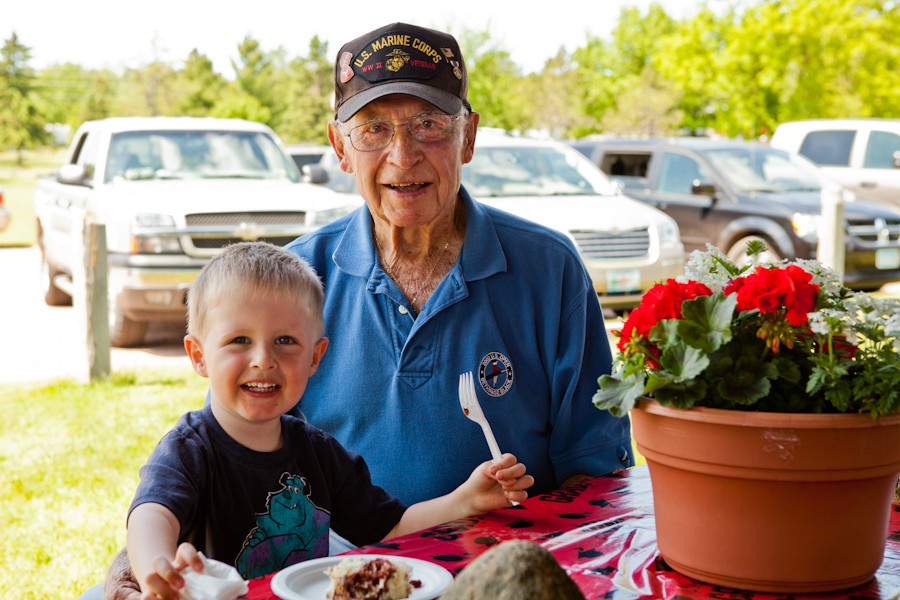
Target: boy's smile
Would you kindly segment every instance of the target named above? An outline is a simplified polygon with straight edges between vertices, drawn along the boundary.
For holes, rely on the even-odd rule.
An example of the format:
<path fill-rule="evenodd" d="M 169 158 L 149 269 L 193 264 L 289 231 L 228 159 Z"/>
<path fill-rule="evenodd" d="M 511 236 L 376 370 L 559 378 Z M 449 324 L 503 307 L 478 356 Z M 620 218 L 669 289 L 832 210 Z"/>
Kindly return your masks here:
<path fill-rule="evenodd" d="M 247 443 L 248 439 L 280 430 L 279 418 L 296 404 L 305 390 L 308 378 L 315 372 L 327 346 L 327 338 L 317 338 L 315 327 L 304 303 L 279 292 L 263 295 L 247 292 L 240 292 L 221 299 L 207 310 L 206 329 L 197 336 L 185 336 L 185 346 L 196 372 L 210 380 L 212 410 L 218 421 L 230 436 L 252 448 L 258 443 Z"/>

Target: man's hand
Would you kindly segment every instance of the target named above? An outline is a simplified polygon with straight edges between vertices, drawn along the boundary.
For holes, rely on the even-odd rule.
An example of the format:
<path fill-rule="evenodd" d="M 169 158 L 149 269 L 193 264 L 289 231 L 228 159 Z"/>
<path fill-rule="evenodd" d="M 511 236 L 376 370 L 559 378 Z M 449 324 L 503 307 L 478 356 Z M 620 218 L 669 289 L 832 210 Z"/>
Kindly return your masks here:
<path fill-rule="evenodd" d="M 140 586 L 135 578 L 131 568 L 126 549 L 123 548 L 114 558 L 110 566 L 103 588 L 103 600 L 140 600 L 141 596 Z"/>

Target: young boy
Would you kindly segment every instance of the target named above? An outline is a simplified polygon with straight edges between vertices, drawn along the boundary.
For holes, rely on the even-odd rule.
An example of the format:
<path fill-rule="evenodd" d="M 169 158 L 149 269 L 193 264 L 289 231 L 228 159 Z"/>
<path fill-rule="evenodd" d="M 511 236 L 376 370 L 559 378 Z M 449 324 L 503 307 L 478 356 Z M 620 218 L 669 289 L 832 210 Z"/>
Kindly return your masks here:
<path fill-rule="evenodd" d="M 473 514 L 510 506 L 511 501 L 523 501 L 533 480 L 509 453 L 496 463 L 484 462 L 454 493 L 407 507 L 372 483 L 364 459 L 345 450 L 327 434 L 287 414 L 301 396 L 328 346 L 322 321 L 323 287 L 313 270 L 302 258 L 266 243 L 240 243 L 228 247 L 203 269 L 189 292 L 186 349 L 196 373 L 210 379 L 211 403 L 200 411 L 186 413 L 158 445 L 145 467 L 128 517 L 127 544 L 129 558 L 145 599 L 176 597 L 184 579 L 177 572 L 187 566 L 202 571 L 199 549 L 212 558 L 234 565 L 245 579 L 266 575 L 303 560 L 328 556 L 329 527 L 356 545 L 366 545 Z M 377 403 L 377 397 L 359 400 Z"/>

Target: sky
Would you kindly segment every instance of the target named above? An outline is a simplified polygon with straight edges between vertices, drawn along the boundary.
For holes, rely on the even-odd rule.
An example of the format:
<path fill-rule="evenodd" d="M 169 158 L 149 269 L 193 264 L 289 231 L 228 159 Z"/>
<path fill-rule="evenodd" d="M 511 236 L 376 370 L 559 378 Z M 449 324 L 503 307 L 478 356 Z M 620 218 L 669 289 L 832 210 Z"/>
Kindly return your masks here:
<path fill-rule="evenodd" d="M 212 60 L 216 71 L 232 78 L 231 60 L 238 58 L 237 47 L 248 34 L 258 41 L 266 52 L 283 46 L 289 57 L 306 54 L 313 35 L 329 42 L 329 52 L 336 54 L 342 44 L 371 30 L 398 21 L 445 30 L 457 35 L 464 29 L 490 32 L 491 39 L 501 43 L 524 72 L 538 71 L 562 46 L 570 51 L 584 44 L 587 34 L 608 38 L 623 6 L 635 6 L 645 13 L 652 0 L 560 0 L 556 2 L 493 0 L 456 0 L 452 2 L 387 2 L 352 0 L 271 0 L 245 1 L 155 0 L 136 2 L 126 0 L 0 0 L 0 36 L 6 41 L 14 30 L 21 42 L 32 50 L 31 67 L 39 69 L 55 63 L 72 62 L 87 68 L 109 68 L 119 72 L 126 67 L 139 67 L 157 59 L 177 65 L 195 48 Z M 670 16 L 678 19 L 695 15 L 699 8 L 700 0 L 658 0 Z"/>

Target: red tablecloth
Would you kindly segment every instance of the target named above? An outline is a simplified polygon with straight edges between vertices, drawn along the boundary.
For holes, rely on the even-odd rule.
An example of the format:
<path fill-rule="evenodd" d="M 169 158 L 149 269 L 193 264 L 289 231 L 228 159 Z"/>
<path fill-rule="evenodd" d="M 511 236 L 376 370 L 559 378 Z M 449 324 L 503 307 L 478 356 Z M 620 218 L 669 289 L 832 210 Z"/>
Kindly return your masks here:
<path fill-rule="evenodd" d="M 685 599 L 786 600 L 785 595 L 738 591 L 697 582 L 672 571 L 658 555 L 649 473 L 645 465 L 618 475 L 601 477 L 582 484 L 530 499 L 519 506 L 493 512 L 487 515 L 457 520 L 444 525 L 355 550 L 346 554 L 378 553 L 412 557 L 436 563 L 457 574 L 470 562 L 493 545 L 506 540 L 521 539 L 539 543 L 549 550 L 578 585 L 588 600 L 604 598 L 635 600 L 647 598 Z M 801 596 L 805 599 L 825 598 L 849 600 L 892 597 L 900 593 L 900 512 L 895 508 L 891 516 L 884 562 L 871 583 L 843 592 Z M 269 587 L 269 577 L 251 581 L 247 600 L 278 600 Z"/>

